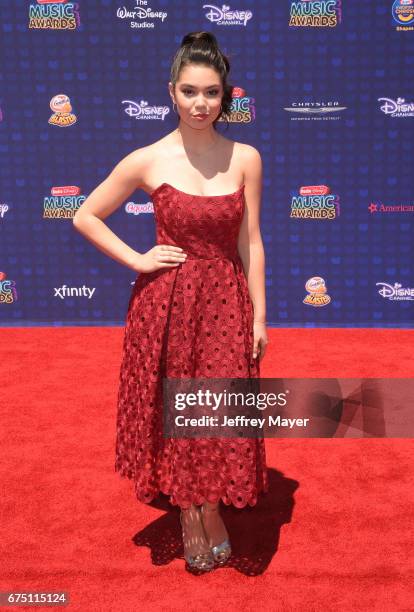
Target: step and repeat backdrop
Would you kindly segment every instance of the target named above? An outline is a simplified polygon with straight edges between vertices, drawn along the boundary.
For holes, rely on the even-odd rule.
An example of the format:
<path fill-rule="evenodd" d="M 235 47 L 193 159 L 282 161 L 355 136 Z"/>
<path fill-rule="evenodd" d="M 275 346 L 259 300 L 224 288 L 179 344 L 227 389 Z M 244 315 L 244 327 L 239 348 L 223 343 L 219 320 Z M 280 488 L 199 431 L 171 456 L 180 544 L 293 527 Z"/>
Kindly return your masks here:
<path fill-rule="evenodd" d="M 168 91 L 169 71 L 175 53 L 186 33 L 198 30 L 212 31 L 232 64 L 228 81 L 235 87 L 229 127 L 219 121 L 218 128 L 226 137 L 253 145 L 261 152 L 264 168 L 261 225 L 266 257 L 267 316 L 270 326 L 413 327 L 414 315 L 413 234 L 414 194 L 414 0 L 362 2 L 358 0 L 302 1 L 235 0 L 227 5 L 185 0 L 55 0 L 1 0 L 0 23 L 1 34 L 0 143 L 1 167 L 0 214 L 0 324 L 4 325 L 123 325 L 136 274 L 103 254 L 74 229 L 72 217 L 94 188 L 106 178 L 116 164 L 131 151 L 154 142 L 178 126 Z M 138 190 L 105 222 L 117 235 L 140 253 L 153 247 L 156 240 L 153 205 L 145 191 Z"/>

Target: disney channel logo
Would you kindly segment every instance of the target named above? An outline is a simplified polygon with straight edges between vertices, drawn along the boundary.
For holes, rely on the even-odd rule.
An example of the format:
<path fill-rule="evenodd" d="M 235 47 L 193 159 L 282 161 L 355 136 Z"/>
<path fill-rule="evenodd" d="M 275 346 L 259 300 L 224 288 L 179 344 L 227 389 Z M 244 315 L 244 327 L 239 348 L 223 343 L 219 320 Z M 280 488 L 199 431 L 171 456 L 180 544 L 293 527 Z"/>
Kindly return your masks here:
<path fill-rule="evenodd" d="M 379 108 L 384 114 L 393 116 L 394 117 L 405 117 L 414 116 L 414 102 L 406 103 L 404 98 L 399 97 L 396 101 L 392 99 L 387 98 L 378 98 L 378 101 L 384 101 L 384 104 Z"/>
<path fill-rule="evenodd" d="M 233 25 L 241 25 L 246 26 L 248 21 L 252 18 L 253 14 L 251 10 L 240 11 L 242 10 L 230 10 L 230 6 L 223 4 L 221 8 L 214 5 L 207 4 L 203 5 L 203 9 L 209 9 L 205 14 L 205 16 L 209 21 L 218 25 L 228 26 Z"/>
<path fill-rule="evenodd" d="M 383 287 L 377 291 L 382 297 L 388 299 L 392 301 L 398 301 L 407 300 L 411 301 L 414 300 L 414 288 L 403 288 L 400 283 L 394 283 L 393 286 L 387 283 L 383 282 L 377 282 L 376 286 L 380 285 Z"/>
<path fill-rule="evenodd" d="M 146 100 L 140 100 L 139 103 L 134 101 L 128 100 L 123 100 L 121 104 L 127 104 L 128 106 L 124 109 L 126 114 L 138 120 L 164 120 L 166 116 L 170 111 L 168 106 L 150 106 Z"/>

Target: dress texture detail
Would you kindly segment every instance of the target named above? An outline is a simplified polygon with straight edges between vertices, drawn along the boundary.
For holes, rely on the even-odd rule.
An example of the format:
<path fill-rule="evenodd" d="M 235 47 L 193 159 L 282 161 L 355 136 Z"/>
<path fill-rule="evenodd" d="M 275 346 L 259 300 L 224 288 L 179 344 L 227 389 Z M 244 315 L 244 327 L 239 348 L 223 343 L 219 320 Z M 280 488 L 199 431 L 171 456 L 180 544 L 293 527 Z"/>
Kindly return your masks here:
<path fill-rule="evenodd" d="M 260 378 L 259 357 L 253 358 L 253 305 L 249 295 L 247 281 L 237 247 L 237 241 L 245 207 L 244 184 L 234 193 L 217 196 L 189 195 L 165 182 L 149 195 L 153 202 L 156 227 L 156 243 L 182 247 L 187 254 L 187 260 L 177 266 L 139 274 L 132 290 L 127 313 L 119 380 L 116 433 L 115 471 L 133 481 L 137 500 L 148 504 L 161 492 L 168 496 L 171 504 L 182 508 L 222 500 L 224 504 L 240 508 L 257 503 L 259 493 L 269 491 L 264 438 L 163 438 L 163 377 L 182 378 Z"/>

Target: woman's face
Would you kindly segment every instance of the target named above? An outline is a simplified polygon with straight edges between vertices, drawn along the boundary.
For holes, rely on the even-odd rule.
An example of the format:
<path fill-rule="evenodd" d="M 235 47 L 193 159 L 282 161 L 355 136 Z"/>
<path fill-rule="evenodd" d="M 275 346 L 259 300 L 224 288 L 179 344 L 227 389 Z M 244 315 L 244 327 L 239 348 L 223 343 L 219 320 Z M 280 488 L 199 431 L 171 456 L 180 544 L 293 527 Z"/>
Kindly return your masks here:
<path fill-rule="evenodd" d="M 177 107 L 177 111 L 182 121 L 194 128 L 204 129 L 210 126 L 220 113 L 223 91 L 220 76 L 213 68 L 204 65 L 196 64 L 192 64 L 186 66 L 182 69 L 174 91 L 171 81 L 169 84 L 170 94 Z"/>

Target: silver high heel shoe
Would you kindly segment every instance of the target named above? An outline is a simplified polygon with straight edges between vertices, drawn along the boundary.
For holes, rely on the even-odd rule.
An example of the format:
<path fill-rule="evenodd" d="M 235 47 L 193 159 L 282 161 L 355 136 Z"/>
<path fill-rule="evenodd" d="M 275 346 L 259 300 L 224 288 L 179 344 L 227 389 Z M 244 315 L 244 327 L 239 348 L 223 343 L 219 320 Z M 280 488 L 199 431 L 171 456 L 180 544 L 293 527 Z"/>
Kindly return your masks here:
<path fill-rule="evenodd" d="M 232 552 L 230 542 L 228 538 L 226 538 L 219 544 L 211 547 L 212 552 L 214 560 L 218 565 L 222 565 L 226 563 L 230 557 Z M 202 505 L 201 510 L 202 517 L 206 513 L 211 512 L 218 511 L 218 506 L 213 509 L 206 509 Z"/>
<path fill-rule="evenodd" d="M 214 560 L 213 555 L 211 550 L 203 553 L 199 553 L 195 555 L 188 555 L 184 554 L 185 560 L 191 569 L 197 569 L 206 572 L 212 570 L 214 567 Z M 180 514 L 180 521 L 182 528 L 183 536 L 185 536 L 183 523 L 182 512 Z"/>

